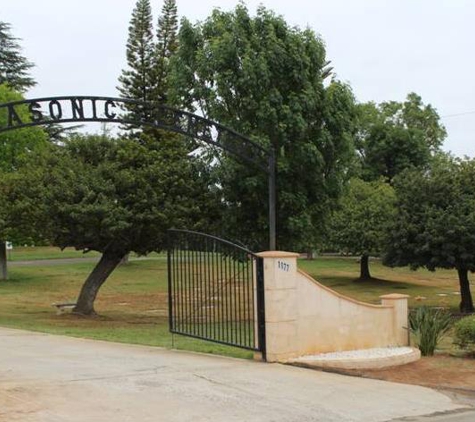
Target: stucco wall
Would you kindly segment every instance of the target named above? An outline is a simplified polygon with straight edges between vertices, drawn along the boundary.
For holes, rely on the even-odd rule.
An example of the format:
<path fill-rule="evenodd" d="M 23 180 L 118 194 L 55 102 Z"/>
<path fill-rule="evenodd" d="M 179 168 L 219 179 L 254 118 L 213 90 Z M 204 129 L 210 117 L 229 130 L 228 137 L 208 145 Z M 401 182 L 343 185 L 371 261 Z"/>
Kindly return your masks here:
<path fill-rule="evenodd" d="M 384 297 L 382 305 L 375 305 L 359 302 L 343 296 L 322 285 L 297 268 L 297 254 L 282 252 L 265 252 L 260 254 L 264 259 L 265 284 L 267 357 L 269 361 L 281 361 L 300 356 L 327 352 L 391 346 L 402 346 L 408 344 L 406 325 L 407 321 L 407 295 L 389 295 Z"/>

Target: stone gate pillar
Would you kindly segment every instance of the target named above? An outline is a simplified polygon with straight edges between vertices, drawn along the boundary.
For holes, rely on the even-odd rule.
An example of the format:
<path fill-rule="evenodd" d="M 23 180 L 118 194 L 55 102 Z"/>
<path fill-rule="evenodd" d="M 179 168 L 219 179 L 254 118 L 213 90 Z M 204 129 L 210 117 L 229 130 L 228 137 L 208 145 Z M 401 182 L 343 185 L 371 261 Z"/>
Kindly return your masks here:
<path fill-rule="evenodd" d="M 256 254 L 264 259 L 265 306 L 266 320 L 265 324 L 266 330 L 266 341 L 267 361 L 271 362 L 282 361 L 298 354 L 298 345 L 297 336 L 298 322 L 297 279 L 296 275 L 297 271 L 297 259 L 300 254 L 280 251 L 269 251 Z"/>
<path fill-rule="evenodd" d="M 394 319 L 394 326 L 393 326 L 395 338 L 397 339 L 397 346 L 408 346 L 409 344 L 408 312 L 408 301 L 409 295 L 393 293 L 394 294 L 389 294 L 380 296 L 381 302 L 383 306 L 388 306 L 393 307 Z"/>

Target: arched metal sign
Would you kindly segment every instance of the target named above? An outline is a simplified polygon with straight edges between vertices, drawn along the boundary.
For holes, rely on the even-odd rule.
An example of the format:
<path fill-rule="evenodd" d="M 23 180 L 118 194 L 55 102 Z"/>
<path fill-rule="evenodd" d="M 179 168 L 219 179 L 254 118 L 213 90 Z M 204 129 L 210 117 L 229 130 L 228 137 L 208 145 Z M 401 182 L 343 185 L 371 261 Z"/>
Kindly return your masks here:
<path fill-rule="evenodd" d="M 236 132 L 218 123 L 198 115 L 164 105 L 120 98 L 93 96 L 58 96 L 23 100 L 0 104 L 0 116 L 6 113 L 5 123 L 0 125 L 0 133 L 32 126 L 47 125 L 53 123 L 66 123 L 99 122 L 119 123 L 137 126 L 146 126 L 158 128 L 181 134 L 225 150 L 240 160 L 253 165 L 269 175 L 269 244 L 270 250 L 276 250 L 276 206 L 275 155 L 272 149 L 267 150 L 247 137 Z M 150 118 L 138 121 L 128 119 L 120 112 L 126 105 L 149 111 Z"/>

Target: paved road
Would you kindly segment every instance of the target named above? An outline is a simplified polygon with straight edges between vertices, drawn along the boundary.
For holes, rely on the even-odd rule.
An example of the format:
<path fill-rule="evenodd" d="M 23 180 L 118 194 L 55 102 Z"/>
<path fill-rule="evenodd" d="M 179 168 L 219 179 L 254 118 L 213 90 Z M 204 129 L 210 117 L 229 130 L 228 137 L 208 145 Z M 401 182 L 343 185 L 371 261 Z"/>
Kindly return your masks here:
<path fill-rule="evenodd" d="M 444 395 L 425 388 L 350 377 L 293 367 L 145 347 L 71 338 L 0 328 L 0 421 L 17 422 L 109 422 L 149 422 L 205 422 L 307 422 L 314 421 L 331 422 L 384 421 L 439 412 L 453 412 L 461 408 Z M 458 419 L 440 419 L 453 422 Z"/>

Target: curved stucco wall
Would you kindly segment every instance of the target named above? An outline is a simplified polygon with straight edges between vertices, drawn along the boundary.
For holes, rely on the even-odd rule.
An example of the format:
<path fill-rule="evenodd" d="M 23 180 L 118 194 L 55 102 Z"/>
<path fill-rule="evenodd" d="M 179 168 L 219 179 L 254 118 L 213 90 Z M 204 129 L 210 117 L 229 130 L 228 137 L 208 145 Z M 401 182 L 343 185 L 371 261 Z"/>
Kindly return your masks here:
<path fill-rule="evenodd" d="M 267 357 L 269 361 L 281 361 L 300 356 L 320 353 L 392 346 L 408 345 L 407 330 L 407 295 L 388 295 L 384 297 L 382 305 L 367 304 L 345 297 L 322 285 L 308 275 L 297 268 L 297 254 L 285 252 L 265 252 L 258 255 L 264 258 L 265 300 Z"/>
<path fill-rule="evenodd" d="M 299 304 L 297 337 L 299 344 L 298 348 L 300 353 L 307 354 L 390 346 L 396 344 L 393 326 L 394 319 L 393 308 L 388 306 L 363 304 L 344 297 L 323 286 L 302 271 L 297 271 L 296 276 L 297 280 L 296 287 L 297 300 Z"/>

